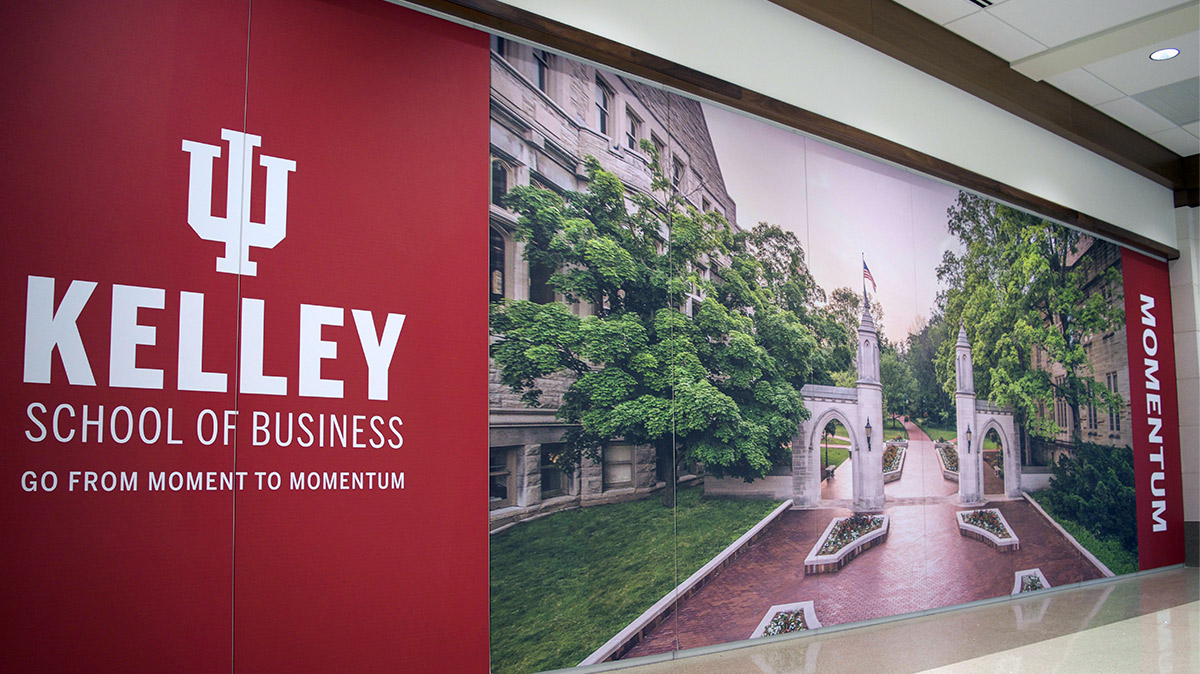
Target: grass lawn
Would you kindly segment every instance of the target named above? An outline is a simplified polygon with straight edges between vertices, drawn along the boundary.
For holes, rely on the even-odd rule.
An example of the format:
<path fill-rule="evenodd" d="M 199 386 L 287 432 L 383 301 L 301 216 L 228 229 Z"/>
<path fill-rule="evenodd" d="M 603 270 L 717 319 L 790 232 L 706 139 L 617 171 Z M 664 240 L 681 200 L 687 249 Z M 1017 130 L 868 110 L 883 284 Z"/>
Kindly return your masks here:
<path fill-rule="evenodd" d="M 892 440 L 898 437 L 905 440 L 908 440 L 908 434 L 902 423 L 893 418 L 889 418 L 885 423 L 885 440 Z"/>
<path fill-rule="evenodd" d="M 848 438 L 849 434 L 846 428 L 836 419 L 827 424 L 826 429 L 829 435 L 822 434 L 819 439 L 818 449 L 822 468 L 828 465 L 838 466 L 849 457 L 850 440 L 836 437 Z"/>
<path fill-rule="evenodd" d="M 839 466 L 843 462 L 849 457 L 849 450 L 848 446 L 837 447 L 830 443 L 827 451 L 823 447 L 819 449 L 823 468 L 827 465 Z"/>
<path fill-rule="evenodd" d="M 676 511 L 664 508 L 658 495 L 638 501 L 566 511 L 517 525 L 490 538 L 491 641 L 492 673 L 513 674 L 574 666 L 779 505 L 773 501 L 702 499 L 700 486 L 679 491 Z M 678 553 L 678 573 L 674 564 Z"/>
<path fill-rule="evenodd" d="M 1081 525 L 1054 512 L 1044 495 L 1049 490 L 1043 490 L 1031 494 L 1042 508 L 1084 547 L 1117 575 L 1138 571 L 1137 551 L 1129 551 L 1114 539 L 1097 537 Z"/>
<path fill-rule="evenodd" d="M 956 427 L 946 427 L 936 426 L 925 420 L 918 419 L 913 421 L 934 441 L 938 441 L 939 437 L 947 441 L 953 441 L 957 436 L 957 431 Z"/>
<path fill-rule="evenodd" d="M 915 420 L 915 422 L 931 439 L 936 441 L 940 436 L 947 441 L 953 441 L 957 436 L 957 429 L 954 427 L 947 427 L 935 426 L 930 423 L 923 420 Z M 983 449 L 988 450 L 995 450 L 1002 449 L 993 431 L 989 431 L 988 435 L 984 441 Z"/>

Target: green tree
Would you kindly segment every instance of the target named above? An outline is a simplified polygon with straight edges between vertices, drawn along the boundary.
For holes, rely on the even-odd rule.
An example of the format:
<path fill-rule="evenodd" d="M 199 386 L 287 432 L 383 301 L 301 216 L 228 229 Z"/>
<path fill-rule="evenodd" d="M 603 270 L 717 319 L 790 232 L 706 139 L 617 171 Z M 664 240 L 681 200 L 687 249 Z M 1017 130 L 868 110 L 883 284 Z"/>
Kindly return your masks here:
<path fill-rule="evenodd" d="M 915 394 L 915 387 L 912 373 L 907 361 L 893 348 L 886 348 L 880 352 L 880 375 L 883 399 L 883 413 L 885 417 L 895 417 L 912 414 L 912 405 Z"/>
<path fill-rule="evenodd" d="M 1062 399 L 1070 410 L 1073 442 L 1080 443 L 1080 407 L 1091 403 L 1110 410 L 1122 405 L 1120 398 L 1094 379 L 1084 346 L 1084 337 L 1115 329 L 1123 323 L 1124 314 L 1119 295 L 1121 280 L 1119 270 L 1109 267 L 1092 279 L 1086 265 L 1075 265 L 1084 237 L 1079 232 L 962 191 L 948 213 L 948 231 L 957 236 L 966 251 L 960 255 L 947 250 L 937 275 L 948 287 L 942 298 L 946 320 L 952 327 L 962 322 L 972 343 L 977 392 L 982 398 L 1013 407 L 1020 420 L 1037 435 L 1052 436 L 1060 431 L 1054 419 L 1038 417 L 1037 406 Z M 954 392 L 953 339 L 941 343 L 936 363 L 946 392 Z M 1036 355 L 1063 368 L 1064 374 L 1056 380 L 1033 364 Z"/>
<path fill-rule="evenodd" d="M 565 372 L 574 378 L 556 415 L 573 426 L 565 434 L 566 449 L 556 460 L 568 470 L 584 455 L 598 461 L 603 446 L 617 439 L 655 447 L 660 466 L 676 467 L 693 460 L 702 462 L 711 473 L 753 480 L 788 459 L 788 442 L 807 413 L 798 389 L 813 376 L 813 364 L 829 361 L 803 310 L 819 292 L 803 264 L 803 254 L 795 238 L 765 226 L 739 234 L 717 212 L 701 213 L 682 202 L 663 177 L 655 155 L 653 188 L 660 198 L 630 192 L 592 157 L 586 158 L 589 191 L 562 195 L 529 186 L 511 190 L 505 204 L 520 215 L 515 238 L 523 242 L 529 264 L 552 270 L 548 283 L 571 303 L 588 302 L 596 314 L 580 318 L 564 304 L 506 300 L 491 306 L 492 353 L 504 382 L 529 405 L 539 405 L 538 378 Z M 692 304 L 691 316 L 682 311 L 689 295 L 705 298 Z M 705 265 L 720 283 L 698 272 Z"/>
<path fill-rule="evenodd" d="M 919 329 L 915 330 L 908 335 L 905 361 L 909 366 L 912 377 L 912 393 L 910 414 L 930 420 L 936 425 L 942 425 L 954 415 L 953 398 L 945 391 L 935 368 L 935 360 L 942 345 L 949 337 L 948 324 L 940 313 L 936 313 L 930 320 L 922 322 Z"/>
<path fill-rule="evenodd" d="M 841 329 L 834 333 L 845 347 L 847 358 L 838 360 L 830 366 L 837 365 L 831 372 L 828 383 L 839 387 L 852 388 L 856 386 L 858 371 L 854 357 L 857 352 L 857 332 L 861 321 L 863 301 L 861 294 L 849 287 L 838 287 L 829 294 L 829 298 L 820 313 L 825 320 Z M 883 309 L 878 301 L 870 301 L 870 311 L 878 333 L 881 351 L 889 346 L 883 332 Z"/>

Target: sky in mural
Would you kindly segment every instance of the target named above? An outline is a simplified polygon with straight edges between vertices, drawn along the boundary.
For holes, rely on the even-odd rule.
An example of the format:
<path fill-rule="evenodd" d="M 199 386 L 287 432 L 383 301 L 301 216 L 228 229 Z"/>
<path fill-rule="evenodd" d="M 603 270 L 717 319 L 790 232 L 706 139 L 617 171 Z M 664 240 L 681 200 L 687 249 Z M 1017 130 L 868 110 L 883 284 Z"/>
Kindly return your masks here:
<path fill-rule="evenodd" d="M 862 291 L 862 260 L 864 256 L 879 289 L 871 295 L 883 305 L 885 336 L 894 341 L 902 340 L 921 317 L 928 318 L 939 288 L 935 270 L 945 250 L 961 250 L 957 239 L 946 231 L 946 212 L 959 192 L 956 188 L 725 109 L 705 104 L 704 111 L 727 189 L 737 205 L 737 223 L 745 229 L 766 221 L 795 233 L 803 243 L 812 274 L 827 292 L 844 285 Z"/>

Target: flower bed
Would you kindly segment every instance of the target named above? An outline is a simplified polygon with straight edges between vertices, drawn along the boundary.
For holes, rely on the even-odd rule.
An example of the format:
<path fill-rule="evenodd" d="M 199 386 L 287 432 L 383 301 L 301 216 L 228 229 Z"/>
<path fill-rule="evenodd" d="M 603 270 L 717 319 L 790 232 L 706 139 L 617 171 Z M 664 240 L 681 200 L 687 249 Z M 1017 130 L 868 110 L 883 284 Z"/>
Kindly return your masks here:
<path fill-rule="evenodd" d="M 855 515 L 833 519 L 805 559 L 805 573 L 820 573 L 837 571 L 853 558 L 862 552 L 886 541 L 890 519 L 885 515 Z"/>
<path fill-rule="evenodd" d="M 883 481 L 886 483 L 898 480 L 902 474 L 903 465 L 906 452 L 905 446 L 897 443 L 887 442 L 885 450 L 882 458 L 883 470 Z"/>
<path fill-rule="evenodd" d="M 956 482 L 959 480 L 958 473 L 959 467 L 957 450 L 953 444 L 940 442 L 935 444 L 939 461 L 943 471 L 943 477 L 948 480 Z"/>
<path fill-rule="evenodd" d="M 883 516 L 857 515 L 837 520 L 831 531 L 826 534 L 825 541 L 817 554 L 822 555 L 828 555 L 833 554 L 862 536 L 881 527 L 883 523 Z"/>
<path fill-rule="evenodd" d="M 754 638 L 766 636 L 773 636 L 795 632 L 815 629 L 822 627 L 815 614 L 813 601 L 806 601 L 772 606 L 749 637 Z"/>
<path fill-rule="evenodd" d="M 1039 567 L 1015 572 L 1013 589 L 1011 593 L 1014 595 L 1027 592 L 1033 592 L 1051 587 Z"/>
<path fill-rule="evenodd" d="M 960 534 L 964 536 L 985 542 L 1001 552 L 1007 552 L 1018 550 L 1020 546 L 1019 541 L 998 509 L 980 509 L 982 510 L 960 511 L 956 512 Z"/>

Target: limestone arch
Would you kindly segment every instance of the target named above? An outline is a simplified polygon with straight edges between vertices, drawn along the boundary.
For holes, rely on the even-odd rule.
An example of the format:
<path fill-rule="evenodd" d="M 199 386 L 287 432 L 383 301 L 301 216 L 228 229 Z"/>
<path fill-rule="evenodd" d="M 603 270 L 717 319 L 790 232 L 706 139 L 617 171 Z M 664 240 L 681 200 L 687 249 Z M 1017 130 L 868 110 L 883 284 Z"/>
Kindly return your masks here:
<path fill-rule="evenodd" d="M 806 394 L 806 403 L 811 413 L 809 420 L 802 422 L 796 440 L 793 444 L 793 492 L 796 505 L 809 507 L 818 505 L 821 500 L 820 433 L 830 421 L 835 419 L 842 423 L 849 434 L 852 454 L 862 441 L 855 423 L 849 421 L 859 417 L 857 400 L 849 397 L 854 394 L 854 389 L 838 389 L 830 387 L 824 390 L 821 396 Z M 857 495 L 857 480 L 855 480 L 855 492 Z"/>
<path fill-rule="evenodd" d="M 807 445 L 811 451 L 820 451 L 819 441 L 821 433 L 830 421 L 837 420 L 845 427 L 850 435 L 850 447 L 852 452 L 857 446 L 857 439 L 854 425 L 849 422 L 847 414 L 836 407 L 830 407 L 822 412 L 817 418 L 817 422 L 811 425 L 810 436 Z M 852 407 L 853 413 L 857 413 L 856 407 Z"/>
<path fill-rule="evenodd" d="M 1005 412 L 995 412 L 979 410 L 976 415 L 979 425 L 980 451 L 989 430 L 995 430 L 1000 441 L 1004 471 L 1004 491 L 1006 496 L 1013 497 L 1020 496 L 1020 465 L 1018 449 L 1015 445 L 1015 432 L 1011 413 Z"/>

